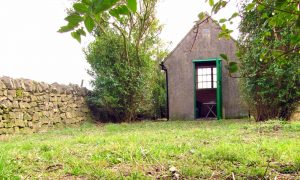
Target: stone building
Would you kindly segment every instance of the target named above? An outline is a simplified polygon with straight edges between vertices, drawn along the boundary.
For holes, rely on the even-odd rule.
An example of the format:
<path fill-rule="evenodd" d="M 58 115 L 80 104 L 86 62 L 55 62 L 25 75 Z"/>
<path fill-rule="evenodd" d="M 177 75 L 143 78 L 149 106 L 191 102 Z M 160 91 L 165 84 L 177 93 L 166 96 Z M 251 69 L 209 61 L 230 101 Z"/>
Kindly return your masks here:
<path fill-rule="evenodd" d="M 242 102 L 241 96 L 239 90 L 238 79 L 230 77 L 228 71 L 225 67 L 226 63 L 220 58 L 220 54 L 226 54 L 231 61 L 237 61 L 235 41 L 231 39 L 218 38 L 218 35 L 221 31 L 221 27 L 211 17 L 207 17 L 202 21 L 197 23 L 169 55 L 161 64 L 167 75 L 168 93 L 168 104 L 169 118 L 174 119 L 183 119 L 214 118 L 238 118 L 248 116 L 248 110 Z"/>

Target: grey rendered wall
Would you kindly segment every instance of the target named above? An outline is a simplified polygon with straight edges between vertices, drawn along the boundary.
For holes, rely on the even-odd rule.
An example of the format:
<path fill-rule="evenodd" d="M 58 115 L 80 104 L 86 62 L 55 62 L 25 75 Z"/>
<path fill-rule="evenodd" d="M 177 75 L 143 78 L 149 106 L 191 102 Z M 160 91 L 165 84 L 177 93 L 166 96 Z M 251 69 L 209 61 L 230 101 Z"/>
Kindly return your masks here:
<path fill-rule="evenodd" d="M 218 39 L 218 35 L 220 31 L 220 27 L 209 18 L 208 20 L 204 22 L 198 28 L 193 28 L 179 44 L 164 62 L 168 70 L 169 82 L 169 110 L 171 119 L 194 119 L 194 93 L 193 60 L 201 59 L 216 58 L 222 53 L 227 54 L 230 59 L 236 61 L 237 59 L 235 55 L 236 50 L 235 43 L 232 39 L 227 40 L 223 39 Z M 227 71 L 224 66 L 224 62 L 223 61 L 222 70 L 222 75 L 223 79 L 222 83 L 223 89 L 223 118 L 235 118 L 247 115 L 247 109 L 242 103 L 240 96 L 237 79 L 230 78 Z M 195 44 L 193 45 L 195 38 L 196 38 Z"/>

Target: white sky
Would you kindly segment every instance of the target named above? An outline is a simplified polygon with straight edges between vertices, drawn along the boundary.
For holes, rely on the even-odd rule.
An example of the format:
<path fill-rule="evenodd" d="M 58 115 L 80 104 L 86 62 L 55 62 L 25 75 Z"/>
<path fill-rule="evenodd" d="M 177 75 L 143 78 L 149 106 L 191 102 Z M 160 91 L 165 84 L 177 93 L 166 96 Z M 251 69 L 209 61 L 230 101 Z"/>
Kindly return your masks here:
<path fill-rule="evenodd" d="M 11 0 L 7 1 L 1 0 L 0 11 L 1 28 L 0 29 L 0 76 L 9 76 L 15 78 L 24 78 L 51 83 L 56 82 L 66 84 L 72 83 L 75 84 L 80 84 L 81 80 L 85 80 L 85 86 L 90 87 L 88 83 L 90 78 L 86 71 L 89 67 L 84 57 L 82 50 L 92 38 L 84 38 L 81 45 L 68 34 L 57 33 L 59 27 L 66 24 L 64 18 L 66 14 L 65 9 L 70 5 L 70 0 Z M 162 39 L 172 43 L 168 48 L 171 50 L 185 35 L 192 27 L 194 22 L 197 18 L 198 13 L 202 11 L 209 11 L 208 5 L 204 3 L 204 0 L 161 0 L 157 11 L 157 15 L 161 22 L 165 27 L 161 35 Z M 230 16 L 234 10 L 234 4 L 232 6 L 219 14 Z M 219 17 L 215 16 L 216 20 Z"/>

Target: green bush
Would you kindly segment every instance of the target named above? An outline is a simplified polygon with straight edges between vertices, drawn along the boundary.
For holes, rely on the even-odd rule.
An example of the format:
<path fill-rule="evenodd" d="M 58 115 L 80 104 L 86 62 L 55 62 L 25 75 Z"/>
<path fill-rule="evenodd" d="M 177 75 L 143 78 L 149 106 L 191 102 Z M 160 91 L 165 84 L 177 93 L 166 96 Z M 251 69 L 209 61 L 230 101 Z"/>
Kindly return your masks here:
<path fill-rule="evenodd" d="M 300 56 L 299 52 L 300 44 L 299 36 L 295 36 L 299 30 L 293 22 L 280 19 L 272 19 L 274 11 L 275 5 L 272 1 L 264 1 L 269 5 L 262 9 L 258 7 L 251 11 L 243 10 L 242 14 L 243 18 L 240 25 L 241 36 L 239 40 L 239 54 L 241 61 L 241 73 L 244 78 L 242 80 L 242 90 L 256 120 L 261 121 L 278 118 L 288 119 L 295 108 L 296 104 L 300 99 L 300 78 L 299 74 L 300 64 L 299 60 Z M 286 18 L 291 19 L 295 17 L 291 14 L 287 14 Z M 276 21 L 278 22 L 275 24 L 271 22 Z"/>
<path fill-rule="evenodd" d="M 158 62 L 152 60 L 151 55 L 153 54 L 142 51 L 140 60 L 138 62 L 132 43 L 129 47 L 129 56 L 136 59 L 129 62 L 124 59 L 122 37 L 116 33 L 110 32 L 109 34 L 98 36 L 95 41 L 91 43 L 85 51 L 87 60 L 91 67 L 89 73 L 94 79 L 92 82 L 94 89 L 89 98 L 89 101 L 92 107 L 95 111 L 99 111 L 98 118 L 103 121 L 107 121 L 118 122 L 135 120 L 139 117 L 156 117 L 162 114 L 158 109 L 165 109 L 165 103 L 164 76 L 159 69 Z"/>

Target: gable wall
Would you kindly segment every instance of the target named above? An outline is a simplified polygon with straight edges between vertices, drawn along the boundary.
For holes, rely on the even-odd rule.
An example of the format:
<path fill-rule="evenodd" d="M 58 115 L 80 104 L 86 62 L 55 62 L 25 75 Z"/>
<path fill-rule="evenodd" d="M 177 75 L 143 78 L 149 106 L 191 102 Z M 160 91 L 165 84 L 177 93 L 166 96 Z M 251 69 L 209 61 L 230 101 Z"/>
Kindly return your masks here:
<path fill-rule="evenodd" d="M 199 27 L 197 38 L 193 47 L 192 45 L 196 35 L 196 28 L 192 29 L 165 61 L 165 65 L 168 69 L 169 83 L 169 104 L 170 118 L 175 119 L 194 119 L 194 93 L 193 60 L 201 59 L 216 58 L 222 53 L 226 54 L 232 60 L 236 61 L 235 53 L 236 51 L 235 42 L 232 40 L 219 39 L 217 38 L 220 31 L 220 27 L 214 23 L 210 18 L 206 22 L 202 23 Z M 230 78 L 227 71 L 224 66 L 225 61 L 223 63 L 222 72 L 223 80 L 222 84 L 223 88 L 223 116 L 226 118 L 231 118 L 240 117 L 246 115 L 247 111 L 241 102 L 237 79 Z M 206 33 L 208 28 L 211 33 Z"/>

